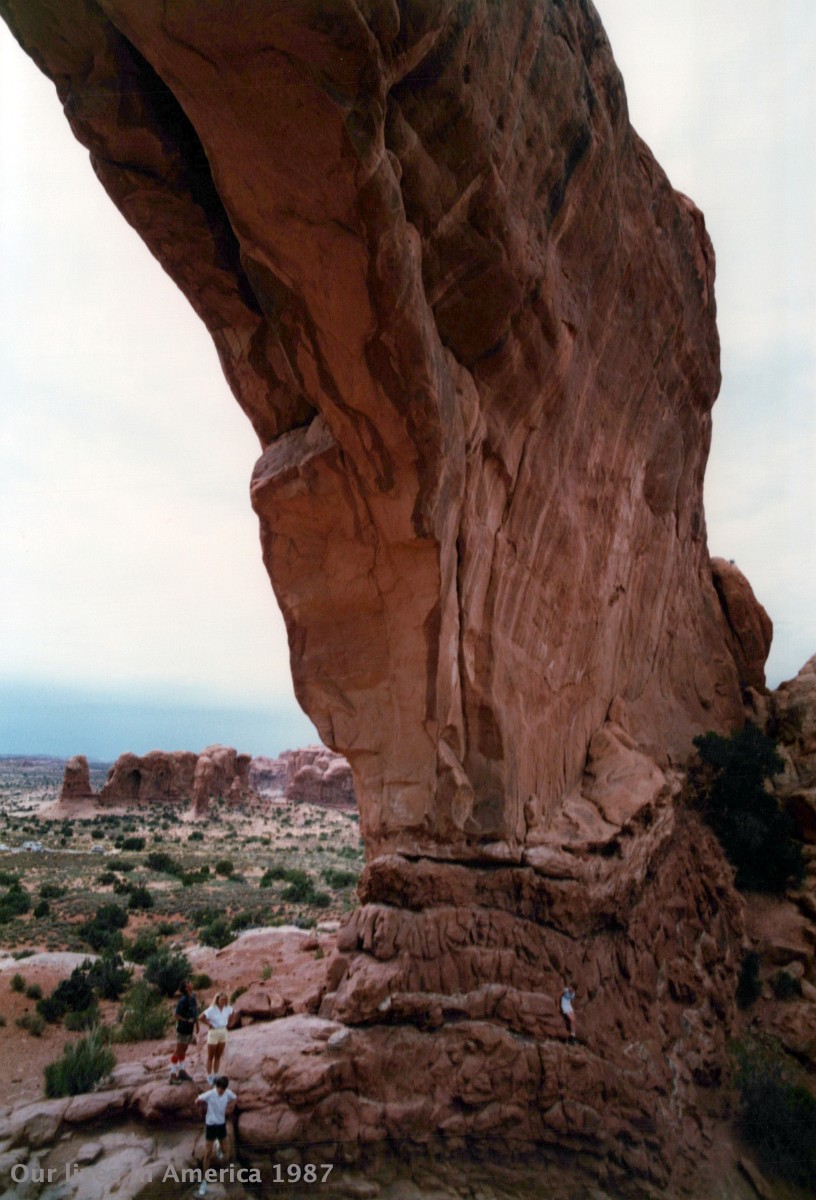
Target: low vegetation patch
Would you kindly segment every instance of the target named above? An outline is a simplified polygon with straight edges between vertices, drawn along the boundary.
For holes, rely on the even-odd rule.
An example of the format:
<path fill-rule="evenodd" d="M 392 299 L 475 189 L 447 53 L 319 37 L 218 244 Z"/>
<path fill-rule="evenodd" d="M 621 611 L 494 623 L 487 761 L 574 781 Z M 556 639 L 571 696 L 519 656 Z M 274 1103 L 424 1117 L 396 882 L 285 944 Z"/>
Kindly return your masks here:
<path fill-rule="evenodd" d="M 95 1030 L 88 1035 L 66 1046 L 61 1058 L 45 1067 L 45 1095 L 50 1098 L 82 1094 L 90 1091 L 113 1070 L 115 1063 L 113 1052 L 104 1044 L 99 1030 Z"/>
<path fill-rule="evenodd" d="M 750 1038 L 734 1046 L 735 1073 L 734 1077 L 742 1101 L 741 1130 L 746 1139 L 755 1149 L 764 1170 L 791 1183 L 812 1188 L 816 1179 L 816 1098 L 808 1091 L 786 1059 L 780 1044 L 772 1039 Z"/>

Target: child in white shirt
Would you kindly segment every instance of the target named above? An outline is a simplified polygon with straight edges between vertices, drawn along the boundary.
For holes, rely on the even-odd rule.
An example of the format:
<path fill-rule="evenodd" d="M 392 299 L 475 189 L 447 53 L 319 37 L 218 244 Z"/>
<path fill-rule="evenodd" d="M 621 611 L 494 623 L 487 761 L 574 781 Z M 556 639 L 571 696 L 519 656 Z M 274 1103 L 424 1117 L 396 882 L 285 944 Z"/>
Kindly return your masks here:
<path fill-rule="evenodd" d="M 238 1096 L 228 1087 L 229 1080 L 225 1075 L 216 1078 L 213 1088 L 197 1096 L 197 1103 L 206 1103 L 205 1126 L 205 1146 L 203 1170 L 205 1174 L 211 1166 L 214 1146 L 217 1141 L 220 1147 L 219 1161 L 230 1159 L 230 1141 L 226 1121 Z M 207 1191 L 206 1182 L 203 1180 L 198 1190 L 198 1196 L 205 1196 Z"/>

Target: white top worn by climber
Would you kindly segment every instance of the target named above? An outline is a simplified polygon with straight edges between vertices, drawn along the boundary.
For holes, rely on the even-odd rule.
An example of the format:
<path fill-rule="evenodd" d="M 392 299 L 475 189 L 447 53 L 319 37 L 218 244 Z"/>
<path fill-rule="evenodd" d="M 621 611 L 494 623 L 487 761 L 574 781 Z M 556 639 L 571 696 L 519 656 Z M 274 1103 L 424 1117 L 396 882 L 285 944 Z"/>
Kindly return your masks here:
<path fill-rule="evenodd" d="M 576 1030 L 575 1013 L 573 1007 L 573 1002 L 575 998 L 575 994 L 574 985 L 567 985 L 562 993 L 560 1000 L 560 1008 L 566 1022 L 571 1040 L 575 1040 L 576 1036 Z"/>

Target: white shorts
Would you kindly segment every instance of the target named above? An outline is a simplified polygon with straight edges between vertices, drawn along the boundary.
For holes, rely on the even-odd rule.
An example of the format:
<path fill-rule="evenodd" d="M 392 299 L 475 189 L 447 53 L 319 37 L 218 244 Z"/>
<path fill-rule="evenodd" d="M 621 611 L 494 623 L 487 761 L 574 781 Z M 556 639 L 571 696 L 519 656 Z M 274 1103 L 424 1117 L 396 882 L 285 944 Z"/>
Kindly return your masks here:
<path fill-rule="evenodd" d="M 209 1030 L 207 1038 L 207 1044 L 212 1045 L 225 1044 L 227 1039 L 227 1029 L 223 1027 Z"/>

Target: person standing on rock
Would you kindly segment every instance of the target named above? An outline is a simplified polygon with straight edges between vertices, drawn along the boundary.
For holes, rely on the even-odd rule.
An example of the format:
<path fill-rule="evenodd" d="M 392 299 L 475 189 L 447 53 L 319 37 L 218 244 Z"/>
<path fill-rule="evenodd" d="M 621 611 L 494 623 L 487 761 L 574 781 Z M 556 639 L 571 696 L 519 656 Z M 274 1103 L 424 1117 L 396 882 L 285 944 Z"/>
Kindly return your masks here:
<path fill-rule="evenodd" d="M 234 1009 L 228 1002 L 227 993 L 221 992 L 216 995 L 214 1002 L 202 1014 L 200 1020 L 208 1027 L 207 1042 L 207 1082 L 213 1084 L 216 1076 L 220 1074 L 220 1065 L 226 1046 L 227 1032 Z"/>
<path fill-rule="evenodd" d="M 571 1040 L 575 1040 L 576 1036 L 576 1030 L 575 1013 L 573 1007 L 573 1002 L 575 998 L 575 994 L 574 985 L 567 985 L 562 993 L 560 1000 L 560 1009 L 565 1019 Z"/>
<path fill-rule="evenodd" d="M 205 1145 L 203 1171 L 205 1177 L 211 1165 L 215 1144 L 219 1147 L 217 1154 L 219 1161 L 229 1161 L 231 1151 L 229 1134 L 226 1126 L 227 1117 L 232 1113 L 237 1096 L 228 1086 L 230 1080 L 225 1076 L 220 1076 L 215 1079 L 214 1086 L 197 1097 L 197 1103 L 206 1103 L 205 1126 Z M 206 1195 L 207 1188 L 205 1179 L 203 1179 L 198 1190 L 198 1196 Z"/>
<path fill-rule="evenodd" d="M 171 1061 L 170 1084 L 177 1084 L 183 1081 L 192 1081 L 192 1077 L 183 1068 L 188 1048 L 198 1031 L 198 1004 L 189 981 L 185 980 L 180 986 L 180 997 L 175 1008 L 176 1026 L 176 1045 Z"/>

